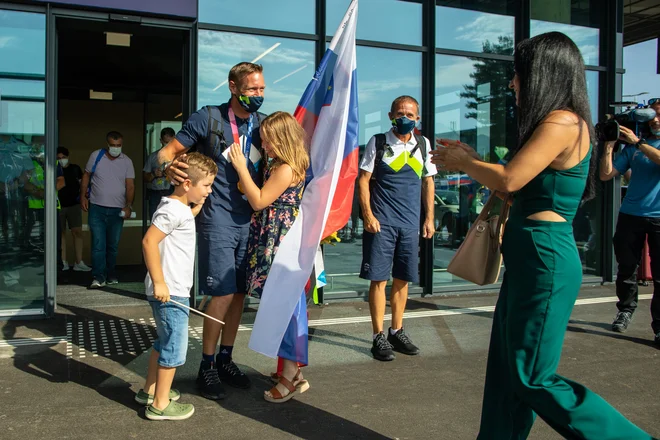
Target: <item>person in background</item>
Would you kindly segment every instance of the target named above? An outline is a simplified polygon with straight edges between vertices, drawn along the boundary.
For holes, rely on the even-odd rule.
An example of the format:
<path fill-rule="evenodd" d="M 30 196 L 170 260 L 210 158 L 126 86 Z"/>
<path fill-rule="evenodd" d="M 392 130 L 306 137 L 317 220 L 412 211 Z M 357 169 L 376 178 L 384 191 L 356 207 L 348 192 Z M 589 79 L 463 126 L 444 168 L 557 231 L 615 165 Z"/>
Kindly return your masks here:
<path fill-rule="evenodd" d="M 57 159 L 63 171 L 63 177 L 65 184 L 63 188 L 59 190 L 58 195 L 61 207 L 60 211 L 61 237 L 62 242 L 61 257 L 64 271 L 69 270 L 70 266 L 67 260 L 66 243 L 66 231 L 68 227 L 72 234 L 75 254 L 75 260 L 73 266 L 73 271 L 78 271 L 87 272 L 92 270 L 82 260 L 83 243 L 82 228 L 82 210 L 80 204 L 80 184 L 83 174 L 81 169 L 78 165 L 70 163 L 69 152 L 67 148 L 60 146 L 57 151 Z"/>
<path fill-rule="evenodd" d="M 392 102 L 389 115 L 393 127 L 386 133 L 374 136 L 368 142 L 360 165 L 359 188 L 359 199 L 364 218 L 363 253 L 360 278 L 370 280 L 369 299 L 373 336 L 371 352 L 374 358 L 380 361 L 392 361 L 395 357 L 394 351 L 408 355 L 417 355 L 420 351 L 403 328 L 403 317 L 408 297 L 409 283 L 419 281 L 418 256 L 421 212 L 425 215 L 421 233 L 424 239 L 431 239 L 434 234 L 434 177 L 437 173 L 436 168 L 430 161 L 431 144 L 425 137 L 414 134 L 413 130 L 420 119 L 418 100 L 404 94 Z M 393 279 L 390 296 L 392 315 L 391 327 L 384 333 L 384 319 L 386 304 L 385 288 L 391 273 Z"/>
<path fill-rule="evenodd" d="M 134 182 L 135 174 L 132 161 L 129 157 L 122 153 L 123 137 L 121 133 L 112 130 L 106 136 L 107 147 L 94 151 L 90 156 L 86 166 L 81 185 L 80 198 L 82 210 L 89 212 L 88 220 L 92 241 L 92 273 L 93 279 L 89 289 L 101 288 L 107 285 L 119 284 L 116 273 L 116 261 L 119 243 L 125 219 L 130 218 L 135 190 Z M 89 197 L 87 193 L 91 181 L 91 189 Z"/>
<path fill-rule="evenodd" d="M 151 220 L 162 198 L 169 196 L 172 192 L 172 186 L 163 171 L 158 162 L 158 157 L 159 149 L 148 156 L 143 169 L 143 180 L 146 185 L 147 189 L 149 212 L 149 220 Z M 175 136 L 175 131 L 169 127 L 161 129 L 160 138 L 161 148 L 168 144 Z"/>
<path fill-rule="evenodd" d="M 649 132 L 645 139 L 639 137 L 629 128 L 621 126 L 619 140 L 627 145 L 613 161 L 613 150 L 616 142 L 607 142 L 601 162 L 600 180 L 607 181 L 623 175 L 629 179 L 628 189 L 621 205 L 613 241 L 618 268 L 616 283 L 616 292 L 619 300 L 616 306 L 618 310 L 611 329 L 617 332 L 626 332 L 638 304 L 637 270 L 641 260 L 645 242 L 647 240 L 654 288 L 651 304 L 651 325 L 655 343 L 660 346 L 660 101 L 652 98 L 649 102 L 651 108 L 656 111 L 656 117 L 647 123 Z"/>

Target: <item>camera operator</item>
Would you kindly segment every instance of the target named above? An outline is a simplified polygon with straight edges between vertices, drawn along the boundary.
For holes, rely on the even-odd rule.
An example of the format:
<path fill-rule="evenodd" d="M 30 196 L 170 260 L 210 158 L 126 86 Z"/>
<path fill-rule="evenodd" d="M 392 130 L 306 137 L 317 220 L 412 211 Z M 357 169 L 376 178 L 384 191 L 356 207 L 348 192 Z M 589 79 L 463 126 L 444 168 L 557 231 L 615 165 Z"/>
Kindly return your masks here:
<path fill-rule="evenodd" d="M 601 162 L 600 175 L 601 180 L 606 181 L 632 171 L 627 192 L 621 206 L 614 238 L 614 248 L 618 266 L 616 285 L 616 292 L 619 300 L 617 304 L 618 312 L 612 326 L 612 331 L 623 332 L 627 329 L 638 303 L 637 268 L 641 260 L 644 243 L 647 237 L 651 262 L 651 271 L 653 278 L 654 292 L 651 304 L 652 327 L 655 343 L 660 345 L 660 103 L 657 99 L 648 102 L 657 115 L 647 124 L 651 132 L 644 138 L 640 138 L 629 128 L 620 126 L 619 141 L 627 145 L 613 162 L 612 157 L 616 142 L 607 142 Z"/>

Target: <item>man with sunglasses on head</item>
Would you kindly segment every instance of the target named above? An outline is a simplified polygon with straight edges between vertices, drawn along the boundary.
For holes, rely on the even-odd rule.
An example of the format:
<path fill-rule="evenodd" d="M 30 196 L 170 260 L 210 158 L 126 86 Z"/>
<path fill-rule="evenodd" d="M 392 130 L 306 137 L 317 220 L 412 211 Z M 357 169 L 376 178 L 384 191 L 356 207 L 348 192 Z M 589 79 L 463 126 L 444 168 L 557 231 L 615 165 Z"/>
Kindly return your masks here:
<path fill-rule="evenodd" d="M 656 117 L 648 122 L 649 134 L 644 138 L 640 138 L 631 130 L 621 125 L 619 141 L 627 145 L 616 158 L 612 159 L 615 142 L 606 142 L 601 162 L 600 175 L 601 180 L 606 181 L 624 174 L 630 170 L 632 172 L 627 192 L 620 209 L 614 239 L 614 248 L 618 266 L 616 289 L 619 300 L 617 304 L 618 312 L 612 326 L 612 330 L 618 332 L 626 332 L 638 303 L 637 267 L 641 261 L 645 240 L 648 240 L 654 291 L 651 307 L 652 327 L 655 343 L 660 346 L 660 100 L 651 99 L 648 106 L 656 111 Z"/>
<path fill-rule="evenodd" d="M 246 289 L 247 246 L 252 209 L 240 186 L 238 175 L 227 157 L 230 146 L 234 143 L 241 145 L 253 180 L 260 185 L 262 180 L 262 154 L 259 127 L 265 115 L 258 112 L 264 98 L 265 85 L 262 65 L 244 62 L 236 65 L 230 70 L 227 81 L 231 97 L 228 102 L 218 106 L 206 106 L 191 115 L 174 139 L 159 152 L 159 160 L 172 184 L 179 184 L 186 176 L 186 165 L 174 159 L 193 148 L 211 158 L 219 165 L 212 192 L 197 218 L 198 248 L 198 285 L 202 295 L 212 297 L 205 313 L 227 323 L 223 326 L 208 318 L 204 319 L 202 360 L 197 379 L 197 384 L 202 396 L 216 401 L 226 396 L 220 380 L 236 388 L 250 388 L 251 381 L 232 360 L 232 352 L 242 314 Z M 219 337 L 221 346 L 216 357 L 216 351 Z"/>

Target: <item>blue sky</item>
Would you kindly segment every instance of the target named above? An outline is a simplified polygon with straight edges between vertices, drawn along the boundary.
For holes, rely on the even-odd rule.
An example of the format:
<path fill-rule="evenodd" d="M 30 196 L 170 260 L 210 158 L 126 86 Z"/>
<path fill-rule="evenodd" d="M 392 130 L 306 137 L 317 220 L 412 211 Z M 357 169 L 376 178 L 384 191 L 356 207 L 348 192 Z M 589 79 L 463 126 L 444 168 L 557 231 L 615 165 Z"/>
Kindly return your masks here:
<path fill-rule="evenodd" d="M 637 94 L 643 92 L 649 92 L 649 94 L 641 96 L 637 99 L 645 101 L 650 98 L 660 98 L 660 75 L 657 74 L 657 51 L 658 39 L 656 39 L 625 47 L 623 51 L 623 62 L 626 72 L 623 76 L 623 95 Z M 633 98 L 623 98 L 626 99 L 635 99 Z"/>

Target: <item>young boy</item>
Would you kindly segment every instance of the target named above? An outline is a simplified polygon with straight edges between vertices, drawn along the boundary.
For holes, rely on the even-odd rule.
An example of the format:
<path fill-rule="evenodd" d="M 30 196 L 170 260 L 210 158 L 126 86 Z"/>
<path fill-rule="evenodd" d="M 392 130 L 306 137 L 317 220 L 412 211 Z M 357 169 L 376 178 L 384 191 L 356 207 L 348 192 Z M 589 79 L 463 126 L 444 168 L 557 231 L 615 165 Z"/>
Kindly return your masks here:
<path fill-rule="evenodd" d="M 189 304 L 189 293 L 193 284 L 196 232 L 194 217 L 198 214 L 211 190 L 218 169 L 213 160 L 199 153 L 191 153 L 186 158 L 188 179 L 178 185 L 171 196 L 162 198 L 151 224 L 143 240 L 143 253 L 148 272 L 145 281 L 146 291 L 157 326 L 158 339 L 154 342 L 145 385 L 136 395 L 135 400 L 139 403 L 147 406 L 145 414 L 149 420 L 185 420 L 194 414 L 194 405 L 177 403 L 181 393 L 171 388 L 176 368 L 185 363 L 188 340 L 188 310 L 171 302 L 169 298 L 185 304 Z"/>

